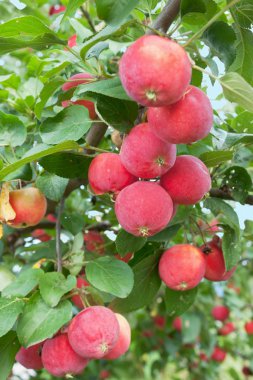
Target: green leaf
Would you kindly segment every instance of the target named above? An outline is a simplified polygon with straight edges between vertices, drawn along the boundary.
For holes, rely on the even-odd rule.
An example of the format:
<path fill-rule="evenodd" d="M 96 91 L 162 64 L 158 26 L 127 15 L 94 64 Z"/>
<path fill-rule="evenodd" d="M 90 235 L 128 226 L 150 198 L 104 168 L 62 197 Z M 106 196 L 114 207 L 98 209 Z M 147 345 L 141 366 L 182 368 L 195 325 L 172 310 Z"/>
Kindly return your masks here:
<path fill-rule="evenodd" d="M 233 166 L 228 169 L 227 169 L 223 175 L 223 185 L 228 186 L 233 197 L 236 201 L 238 201 L 243 204 L 248 195 L 248 194 L 252 187 L 252 181 L 250 176 L 246 169 L 242 167 L 238 166 Z"/>
<path fill-rule="evenodd" d="M 241 113 L 237 116 L 238 117 L 233 118 L 231 124 L 232 128 L 237 132 L 241 133 L 246 132 L 244 133 L 252 134 L 252 138 L 253 136 L 253 113 L 252 113 L 245 111 Z"/>
<path fill-rule="evenodd" d="M 47 33 L 53 33 L 51 29 L 48 28 L 45 24 L 41 22 L 39 18 L 32 16 L 22 16 L 24 17 L 14 18 L 0 25 L 0 37 L 17 37 L 21 39 L 24 37 L 31 36 L 35 37 Z"/>
<path fill-rule="evenodd" d="M 15 332 L 14 331 L 10 331 L 10 332 L 1 338 L 0 339 L 0 360 L 1 376 L 1 380 L 6 380 L 8 379 L 12 369 L 15 362 L 15 357 L 20 348 L 20 344 L 19 343 Z"/>
<path fill-rule="evenodd" d="M 133 289 L 128 297 L 123 300 L 121 299 L 116 299 L 110 304 L 110 308 L 116 312 L 127 313 L 136 310 L 145 306 L 150 305 L 157 293 L 161 285 L 161 281 L 158 272 L 158 258 L 155 254 L 146 258 L 133 267 L 134 277 L 134 285 Z"/>
<path fill-rule="evenodd" d="M 138 237 L 135 236 L 129 233 L 122 229 L 121 229 L 119 233 L 117 235 L 116 242 L 115 240 L 117 251 L 120 255 L 122 257 L 126 254 L 131 252 L 132 253 L 136 252 L 142 248 L 145 244 L 147 240 L 146 238 Z"/>
<path fill-rule="evenodd" d="M 84 217 L 78 213 L 73 213 L 73 212 L 69 214 L 64 212 L 61 217 L 61 223 L 64 228 L 68 231 L 74 235 L 76 235 L 81 231 L 83 230 L 85 223 Z"/>
<path fill-rule="evenodd" d="M 38 293 L 35 293 L 30 299 L 26 305 L 23 313 L 21 317 L 18 322 L 17 329 L 17 334 L 20 342 L 24 347 L 28 347 L 43 341 L 48 338 L 51 338 L 62 326 L 70 321 L 72 317 L 72 306 L 70 302 L 66 300 L 59 303 L 57 307 L 51 308 L 45 303 Z"/>
<path fill-rule="evenodd" d="M 234 44 L 236 40 L 236 36 L 233 28 L 226 23 L 222 21 L 216 21 L 205 31 L 202 37 L 205 43 L 209 46 L 215 56 L 216 54 L 225 65 L 227 67 L 231 65 L 235 58 L 236 54 L 235 48 Z"/>
<path fill-rule="evenodd" d="M 64 267 L 67 268 L 72 275 L 75 276 L 80 272 L 83 267 L 84 257 L 84 251 L 79 251 L 81 252 L 76 252 L 71 254 L 71 255 L 68 259 L 64 264 Z"/>
<path fill-rule="evenodd" d="M 121 298 L 126 298 L 132 290 L 134 284 L 133 279 L 133 273 L 130 267 L 125 263 L 121 261 L 115 259 L 111 257 L 102 257 L 90 262 L 86 265 L 86 274 L 88 282 L 96 288 L 100 290 L 111 294 Z"/>
<path fill-rule="evenodd" d="M 52 272 L 50 273 L 45 273 L 40 279 L 39 283 L 40 293 L 43 299 L 48 306 L 55 307 L 60 301 L 62 296 L 70 291 L 76 287 L 76 277 L 69 275 L 66 279 L 62 273 Z"/>
<path fill-rule="evenodd" d="M 5 54 L 16 50 L 21 49 L 28 47 L 32 48 L 36 50 L 41 50 L 46 49 L 52 45 L 60 44 L 61 45 L 66 45 L 66 41 L 64 41 L 60 39 L 53 34 L 46 33 L 46 34 L 37 37 L 31 40 L 21 40 L 17 38 L 1 38 L 0 36 L 0 52 L 1 54 Z"/>
<path fill-rule="evenodd" d="M 240 229 L 239 224 L 239 220 L 237 215 L 233 208 L 228 204 L 224 201 L 218 198 L 209 198 L 204 201 L 204 207 L 210 210 L 216 216 L 220 214 L 225 217 L 226 221 L 227 224 L 239 234 Z"/>
<path fill-rule="evenodd" d="M 221 164 L 222 163 L 232 160 L 233 156 L 233 152 L 231 151 L 214 151 L 210 152 L 206 152 L 201 154 L 199 158 L 200 158 L 200 160 L 204 162 L 204 164 L 208 167 L 214 167 Z"/>
<path fill-rule="evenodd" d="M 43 157 L 52 155 L 55 153 L 71 149 L 77 150 L 79 149 L 79 145 L 73 141 L 65 141 L 64 143 L 58 144 L 52 147 L 47 148 L 36 153 L 25 157 L 14 163 L 9 165 L 0 171 L 0 180 L 4 179 L 7 175 L 13 172 L 21 167 L 26 164 L 39 159 Z"/>
<path fill-rule="evenodd" d="M 39 98 L 36 103 L 34 111 L 37 118 L 40 119 L 41 117 L 42 112 L 46 104 L 49 99 L 60 86 L 64 83 L 64 79 L 59 77 L 53 79 L 49 79 L 51 80 L 45 84 L 42 90 L 39 95 Z"/>
<path fill-rule="evenodd" d="M 236 73 L 231 72 L 224 75 L 220 80 L 221 85 L 222 85 L 225 97 L 230 101 L 238 104 L 246 110 L 253 113 L 253 88 L 247 83 L 243 77 Z"/>
<path fill-rule="evenodd" d="M 113 0 L 96 0 L 96 4 L 98 16 L 100 19 L 105 20 L 107 24 L 113 25 L 117 25 L 122 23 L 136 6 L 138 5 L 139 1 L 140 0 L 121 0 L 116 2 Z"/>
<path fill-rule="evenodd" d="M 5 288 L 10 284 L 16 279 L 16 276 L 5 266 L 1 264 L 0 267 L 0 292 L 2 292 L 4 288 Z M 3 244 L 1 241 L 0 246 L 0 252 L 1 250 L 0 257 L 2 254 Z"/>
<path fill-rule="evenodd" d="M 14 147 L 22 145 L 25 142 L 27 134 L 26 129 L 23 123 L 18 117 L 10 114 L 6 114 L 0 111 L 0 146 L 2 145 L 6 146 L 10 145 Z"/>
<path fill-rule="evenodd" d="M 99 95 L 96 99 L 96 109 L 97 113 L 103 120 L 107 125 L 111 126 L 116 129 L 123 132 L 127 132 L 128 130 L 134 126 L 134 123 L 138 115 L 138 107 L 135 102 L 125 101 L 107 96 Z"/>
<path fill-rule="evenodd" d="M 198 289 L 196 286 L 195 288 L 183 292 L 177 291 L 171 290 L 173 289 L 166 288 L 165 294 L 165 298 L 166 312 L 168 316 L 173 317 L 181 315 L 191 307 L 195 300 L 197 295 Z"/>
<path fill-rule="evenodd" d="M 91 120 L 90 120 L 88 111 L 85 107 L 78 105 L 74 105 L 64 109 L 55 116 L 47 119 L 41 124 L 40 129 L 40 134 L 43 142 L 47 144 L 57 144 L 69 140 L 77 141 L 87 132 L 91 125 Z"/>
<path fill-rule="evenodd" d="M 222 249 L 224 257 L 226 269 L 228 271 L 232 269 L 235 265 L 237 265 L 240 258 L 241 252 L 241 248 L 237 233 L 236 234 L 235 230 L 228 226 L 223 225 L 224 233 L 222 240 Z"/>
<path fill-rule="evenodd" d="M 199 316 L 195 314 L 186 314 L 182 317 L 183 323 L 182 333 L 183 339 L 183 343 L 186 344 L 195 342 L 198 337 L 199 337 L 201 326 L 201 320 Z"/>
<path fill-rule="evenodd" d="M 74 95 L 81 96 L 88 92 L 91 92 L 97 94 L 101 94 L 110 97 L 125 100 L 131 100 L 125 92 L 118 77 L 117 77 L 109 79 L 97 81 L 82 85 L 79 85 L 75 91 Z"/>
<path fill-rule="evenodd" d="M 67 17 L 71 17 L 80 6 L 84 4 L 85 0 L 69 0 L 65 11 L 63 17 L 61 21 L 61 24 Z"/>
<path fill-rule="evenodd" d="M 157 242 L 163 242 L 171 240 L 172 237 L 174 237 L 182 226 L 182 224 L 175 224 L 173 225 L 168 227 L 163 230 L 155 235 L 148 238 L 148 241 Z"/>
<path fill-rule="evenodd" d="M 238 24 L 243 28 L 248 28 L 250 29 L 253 23 L 253 5 L 251 0 L 242 0 L 232 8 L 232 12 Z"/>
<path fill-rule="evenodd" d="M 66 187 L 68 183 L 68 179 L 60 177 L 54 174 L 48 173 L 43 173 L 41 176 L 37 177 L 36 184 L 36 185 L 48 199 L 55 201 L 59 201 L 62 197 L 65 191 Z"/>
<path fill-rule="evenodd" d="M 17 296 L 24 297 L 30 293 L 38 284 L 40 278 L 43 274 L 43 271 L 39 269 L 28 269 L 21 272 L 21 274 L 16 278 L 17 279 L 13 282 L 3 290 L 2 295 L 4 297 Z"/>
<path fill-rule="evenodd" d="M 39 162 L 41 166 L 49 172 L 57 175 L 64 178 L 83 178 L 88 179 L 88 169 L 92 159 L 84 156 L 80 154 L 78 154 L 63 152 L 43 158 Z"/>
<path fill-rule="evenodd" d="M 253 77 L 251 74 L 253 58 L 253 53 L 252 49 L 253 41 L 253 35 L 252 31 L 243 29 L 236 25 L 234 27 L 237 39 L 237 42 L 235 46 L 236 50 L 236 58 L 228 70 L 232 72 L 236 72 L 242 76 L 252 87 L 253 85 Z"/>
<path fill-rule="evenodd" d="M 7 332 L 11 330 L 17 319 L 20 314 L 21 314 L 24 307 L 24 301 L 15 297 L 11 297 L 13 298 L 0 298 L 0 337 L 4 336 Z"/>

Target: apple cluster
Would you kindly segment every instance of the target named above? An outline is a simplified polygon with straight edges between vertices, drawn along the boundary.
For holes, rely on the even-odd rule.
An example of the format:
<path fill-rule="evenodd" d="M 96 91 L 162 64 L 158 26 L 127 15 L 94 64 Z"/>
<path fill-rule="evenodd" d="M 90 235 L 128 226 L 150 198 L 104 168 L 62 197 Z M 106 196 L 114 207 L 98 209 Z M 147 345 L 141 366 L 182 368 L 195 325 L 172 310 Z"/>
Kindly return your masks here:
<path fill-rule="evenodd" d="M 193 156 L 187 155 L 176 156 L 176 144 L 191 144 L 207 136 L 213 124 L 212 106 L 207 96 L 199 89 L 190 85 L 191 75 L 191 63 L 186 53 L 182 47 L 169 39 L 157 36 L 143 36 L 133 43 L 122 56 L 119 66 L 119 74 L 124 88 L 128 95 L 143 106 L 147 107 L 147 120 L 133 127 L 128 135 L 124 137 L 120 153 L 101 153 L 93 159 L 88 172 L 89 184 L 94 194 L 100 195 L 113 192 L 115 200 L 115 212 L 120 225 L 131 234 L 142 237 L 149 237 L 164 229 L 176 213 L 177 205 L 193 205 L 200 201 L 211 188 L 211 178 L 208 170 L 202 161 Z M 205 277 L 212 281 L 225 281 L 231 276 L 235 268 L 228 272 L 226 270 L 220 241 L 216 239 L 200 248 L 187 244 L 176 245 L 164 252 L 159 263 L 159 273 L 162 280 L 171 289 L 183 291 L 195 287 Z"/>
<path fill-rule="evenodd" d="M 44 368 L 51 374 L 57 377 L 62 377 L 68 375 L 76 375 L 81 374 L 91 359 L 102 359 L 113 360 L 118 358 L 124 354 L 129 348 L 131 340 L 131 330 L 128 321 L 120 314 L 115 313 L 108 308 L 101 306 L 90 306 L 77 314 L 72 320 L 68 326 L 58 333 L 52 338 L 28 348 L 21 347 L 16 356 L 16 360 L 26 368 L 38 370 Z"/>

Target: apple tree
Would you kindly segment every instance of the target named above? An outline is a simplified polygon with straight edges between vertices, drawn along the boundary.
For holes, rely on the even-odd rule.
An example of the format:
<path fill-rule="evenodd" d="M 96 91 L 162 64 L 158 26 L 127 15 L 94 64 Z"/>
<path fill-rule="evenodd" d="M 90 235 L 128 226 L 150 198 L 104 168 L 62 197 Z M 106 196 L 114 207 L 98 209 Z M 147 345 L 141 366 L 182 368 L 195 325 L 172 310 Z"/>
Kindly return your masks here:
<path fill-rule="evenodd" d="M 43 380 L 73 376 L 78 379 L 211 380 L 219 378 L 239 380 L 253 376 L 253 308 L 252 304 L 253 270 L 252 170 L 253 160 L 253 0 L 127 0 L 64 0 L 60 3 L 55 0 L 5 0 L 0 3 L 1 22 L 0 30 L 0 291 L 0 380 L 13 379 L 28 375 Z"/>

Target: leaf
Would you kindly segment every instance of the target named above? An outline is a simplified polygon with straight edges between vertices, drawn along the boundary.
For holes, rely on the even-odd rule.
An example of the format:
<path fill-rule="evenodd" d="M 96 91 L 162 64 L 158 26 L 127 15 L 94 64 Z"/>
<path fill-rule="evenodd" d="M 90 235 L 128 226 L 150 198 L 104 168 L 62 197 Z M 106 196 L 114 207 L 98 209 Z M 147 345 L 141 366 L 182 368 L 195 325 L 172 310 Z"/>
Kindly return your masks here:
<path fill-rule="evenodd" d="M 24 17 L 14 18 L 0 25 L 0 37 L 17 37 L 21 39 L 23 37 L 31 36 L 35 37 L 47 33 L 52 33 L 51 29 L 49 29 L 46 25 L 41 22 L 39 18 L 32 16 L 22 16 Z"/>
<path fill-rule="evenodd" d="M 65 260 L 64 267 L 68 269 L 71 274 L 71 275 L 75 276 L 80 272 L 83 267 L 84 257 L 84 251 L 79 251 L 81 252 L 76 252 L 71 254 L 71 255 L 66 262 Z"/>
<path fill-rule="evenodd" d="M 195 342 L 198 337 L 200 333 L 201 325 L 201 320 L 199 316 L 195 314 L 185 314 L 182 319 L 183 321 L 182 335 L 183 339 L 183 343 L 186 344 Z"/>
<path fill-rule="evenodd" d="M 60 86 L 64 83 L 64 79 L 59 77 L 53 79 L 49 79 L 51 80 L 45 84 L 42 90 L 39 95 L 39 98 L 36 103 L 34 110 L 35 114 L 38 119 L 42 118 L 41 117 L 42 112 L 46 104 L 49 99 Z"/>
<path fill-rule="evenodd" d="M 25 142 L 27 134 L 26 129 L 22 121 L 16 116 L 9 114 L 5 114 L 4 112 L 0 111 L 0 145 L 6 146 L 10 145 L 13 147 L 22 145 Z"/>
<path fill-rule="evenodd" d="M 99 95 L 96 99 L 96 109 L 97 113 L 103 120 L 107 125 L 111 126 L 116 129 L 123 132 L 127 132 L 131 128 L 133 127 L 136 119 L 138 115 L 138 107 L 135 102 L 125 101 L 107 96 Z"/>
<path fill-rule="evenodd" d="M 110 97 L 125 100 L 131 100 L 125 92 L 118 77 L 117 77 L 109 79 L 101 80 L 82 85 L 79 85 L 75 91 L 74 95 L 81 96 L 83 96 L 85 93 L 90 92 L 97 94 L 101 94 Z"/>
<path fill-rule="evenodd" d="M 234 118 L 232 120 L 231 125 L 233 129 L 237 132 L 242 133 L 247 133 L 252 134 L 252 139 L 253 137 L 253 114 L 249 112 L 245 111 L 244 111 Z"/>
<path fill-rule="evenodd" d="M 139 1 L 140 0 L 121 0 L 116 2 L 113 0 L 96 0 L 96 5 L 97 9 L 98 17 L 103 20 L 106 21 L 107 24 L 112 25 L 118 25 L 122 23 L 136 6 L 138 5 Z"/>
<path fill-rule="evenodd" d="M 37 177 L 36 184 L 36 185 L 47 198 L 54 201 L 59 201 L 62 197 L 65 191 L 66 187 L 68 183 L 68 179 L 60 177 L 54 174 L 48 173 L 43 173 L 41 176 Z"/>
<path fill-rule="evenodd" d="M 201 154 L 199 158 L 200 158 L 200 160 L 204 162 L 204 164 L 208 167 L 214 167 L 221 164 L 222 163 L 232 160 L 233 156 L 233 152 L 231 151 L 214 151 L 210 152 L 206 152 Z"/>
<path fill-rule="evenodd" d="M 230 101 L 238 104 L 246 110 L 253 113 L 253 88 L 247 83 L 243 77 L 236 73 L 231 72 L 224 75 L 220 80 L 221 85 L 222 85 L 225 97 Z"/>
<path fill-rule="evenodd" d="M 173 317 L 181 315 L 191 307 L 195 300 L 197 295 L 198 289 L 197 287 L 193 288 L 193 289 L 182 292 L 178 291 L 175 291 L 166 287 L 165 295 L 165 299 L 166 311 L 168 314 L 168 316 Z"/>
<path fill-rule="evenodd" d="M 65 11 L 61 21 L 61 24 L 67 17 L 71 17 L 80 6 L 84 4 L 85 0 L 69 0 Z"/>
<path fill-rule="evenodd" d="M 119 253 L 121 257 L 128 253 L 132 253 L 136 252 L 142 248 L 145 244 L 147 240 L 146 238 L 138 237 L 135 236 L 129 233 L 122 229 L 121 229 L 117 236 L 115 243 L 116 243 L 117 252 Z"/>
<path fill-rule="evenodd" d="M 163 242 L 171 240 L 172 237 L 174 237 L 182 226 L 181 224 L 175 224 L 173 225 L 168 227 L 163 230 L 155 235 L 152 236 L 148 238 L 148 241 L 157 242 Z"/>
<path fill-rule="evenodd" d="M 14 296 L 24 297 L 27 295 L 38 285 L 40 277 L 43 275 L 43 271 L 39 269 L 28 269 L 21 272 L 21 274 L 16 278 L 17 279 L 13 282 L 3 290 L 2 295 L 3 297 L 7 297 Z"/>
<path fill-rule="evenodd" d="M 24 347 L 28 347 L 43 341 L 48 338 L 50 338 L 65 324 L 71 320 L 72 316 L 72 306 L 70 302 L 66 300 L 59 303 L 57 307 L 51 308 L 46 304 L 40 296 L 39 293 L 35 293 L 30 299 L 26 305 L 23 313 L 21 317 L 18 322 L 17 329 L 17 334 L 20 342 Z"/>
<path fill-rule="evenodd" d="M 74 235 L 78 234 L 79 232 L 83 230 L 85 223 L 84 217 L 78 213 L 71 212 L 71 214 L 66 213 L 64 212 L 61 217 L 61 223 L 64 228 L 68 231 Z"/>
<path fill-rule="evenodd" d="M 77 150 L 79 149 L 79 145 L 73 141 L 65 141 L 64 143 L 58 144 L 52 147 L 49 147 L 40 151 L 29 156 L 27 156 L 14 163 L 9 165 L 0 171 L 0 180 L 4 179 L 7 175 L 13 172 L 21 167 L 26 164 L 39 159 L 46 156 L 53 155 L 53 154 L 61 151 L 66 150 L 72 149 Z"/>
<path fill-rule="evenodd" d="M 233 166 L 228 169 L 227 169 L 223 175 L 224 176 L 223 181 L 223 185 L 228 186 L 233 197 L 236 201 L 238 201 L 243 204 L 248 195 L 248 194 L 252 187 L 252 181 L 250 176 L 246 169 L 242 167 L 238 166 Z"/>
<path fill-rule="evenodd" d="M 237 39 L 235 47 L 236 51 L 236 57 L 234 61 L 230 67 L 229 66 L 229 71 L 236 72 L 242 76 L 252 87 L 253 85 L 253 77 L 251 73 L 253 61 L 253 53 L 252 49 L 253 41 L 253 35 L 252 31 L 243 29 L 236 25 L 234 27 Z"/>
<path fill-rule="evenodd" d="M 0 36 L 0 52 L 1 54 L 5 54 L 16 50 L 21 49 L 28 47 L 32 48 L 36 50 L 40 50 L 47 49 L 49 46 L 58 44 L 62 45 L 66 45 L 66 41 L 64 41 L 60 39 L 53 34 L 46 33 L 46 34 L 37 37 L 31 40 L 22 40 L 15 38 L 1 38 Z"/>
<path fill-rule="evenodd" d="M 238 24 L 243 28 L 249 28 L 252 26 L 253 22 L 253 5 L 251 0 L 242 0 L 232 8 L 232 10 L 233 14 Z"/>
<path fill-rule="evenodd" d="M 43 299 L 48 306 L 55 307 L 60 301 L 62 296 L 70 291 L 76 287 L 76 277 L 69 275 L 66 279 L 62 273 L 52 272 L 50 273 L 46 273 L 40 278 L 39 285 L 41 295 Z"/>
<path fill-rule="evenodd" d="M 90 49 L 89 50 L 86 55 L 86 59 L 90 59 L 96 57 L 94 58 L 98 59 L 102 51 L 109 49 L 109 44 L 110 43 L 101 41 L 102 42 L 98 42 L 95 46 Z"/>
<path fill-rule="evenodd" d="M 64 178 L 88 178 L 88 169 L 92 159 L 79 154 L 63 152 L 43 158 L 39 162 L 41 166 L 49 172 L 57 175 Z"/>
<path fill-rule="evenodd" d="M 236 53 L 234 44 L 236 40 L 236 35 L 232 27 L 226 23 L 222 21 L 216 21 L 203 33 L 202 38 L 206 44 L 212 50 L 213 54 L 220 58 L 220 60 L 224 63 L 226 67 L 230 66 L 235 59 Z"/>
<path fill-rule="evenodd" d="M 130 267 L 125 263 L 119 260 L 117 260 L 111 257 L 102 257 L 90 262 L 86 265 L 86 274 L 88 282 L 96 288 L 102 291 L 107 292 L 118 297 L 122 298 L 126 298 L 130 293 L 132 289 L 134 284 L 133 279 L 133 273 Z"/>
<path fill-rule="evenodd" d="M 150 305 L 157 293 L 161 285 L 161 281 L 158 272 L 158 258 L 155 254 L 146 258 L 133 267 L 134 277 L 134 286 L 129 296 L 123 300 L 121 299 L 114 299 L 110 305 L 110 308 L 116 312 L 123 313 L 127 313 L 136 310 L 145 306 Z"/>
<path fill-rule="evenodd" d="M 24 307 L 24 301 L 15 297 L 11 297 L 13 298 L 0 298 L 0 337 L 4 336 L 7 332 L 11 330 L 17 319 L 20 314 L 21 314 Z"/>
<path fill-rule="evenodd" d="M 14 331 L 10 331 L 10 332 L 1 338 L 0 339 L 0 360 L 1 376 L 1 380 L 6 380 L 8 379 L 12 369 L 15 362 L 15 357 L 20 348 L 20 344 L 19 343 L 15 332 Z"/>
<path fill-rule="evenodd" d="M 78 105 L 74 105 L 64 109 L 55 116 L 47 119 L 41 124 L 40 129 L 40 134 L 43 142 L 47 144 L 56 144 L 61 143 L 67 140 L 77 141 L 87 132 L 91 125 L 91 120 L 90 120 L 88 111 L 85 107 Z"/>
<path fill-rule="evenodd" d="M 236 234 L 235 230 L 228 226 L 223 225 L 224 233 L 222 240 L 222 249 L 224 257 L 226 270 L 228 271 L 232 269 L 235 265 L 237 265 L 240 258 L 241 252 L 241 248 L 237 233 Z"/>
<path fill-rule="evenodd" d="M 7 222 L 7 221 L 15 219 L 16 215 L 16 214 L 10 203 L 9 198 L 9 187 L 8 183 L 4 183 L 1 189 L 0 198 L 0 221 L 3 222 Z"/>
<path fill-rule="evenodd" d="M 228 204 L 222 200 L 218 198 L 209 198 L 204 201 L 204 207 L 210 210 L 216 216 L 220 214 L 221 214 L 225 217 L 227 224 L 239 234 L 240 229 L 239 224 L 239 220 L 237 215 L 233 208 Z"/>

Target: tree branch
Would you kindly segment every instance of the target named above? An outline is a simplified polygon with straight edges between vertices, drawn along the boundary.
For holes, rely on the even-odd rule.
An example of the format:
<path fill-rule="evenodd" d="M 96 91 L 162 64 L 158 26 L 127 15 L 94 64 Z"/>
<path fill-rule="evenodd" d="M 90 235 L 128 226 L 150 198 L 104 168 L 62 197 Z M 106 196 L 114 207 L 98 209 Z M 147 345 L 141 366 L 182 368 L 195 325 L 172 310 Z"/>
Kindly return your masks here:
<path fill-rule="evenodd" d="M 167 32 L 170 26 L 176 18 L 178 15 L 180 10 L 180 6 L 181 0 L 171 0 L 167 2 L 167 3 L 152 25 L 152 28 L 162 32 L 165 33 Z M 150 30 L 148 30 L 146 34 L 152 35 L 154 32 Z"/>
<path fill-rule="evenodd" d="M 84 16 L 88 22 L 89 25 L 93 32 L 94 33 L 96 33 L 96 30 L 91 18 L 89 13 L 82 7 L 84 6 L 81 6 L 80 9 Z"/>
<path fill-rule="evenodd" d="M 232 195 L 225 191 L 217 188 L 212 188 L 209 193 L 211 197 L 219 198 L 221 199 L 235 201 L 236 203 L 236 201 L 232 196 Z M 253 205 L 253 196 L 251 195 L 249 195 L 245 200 L 245 204 Z"/>

